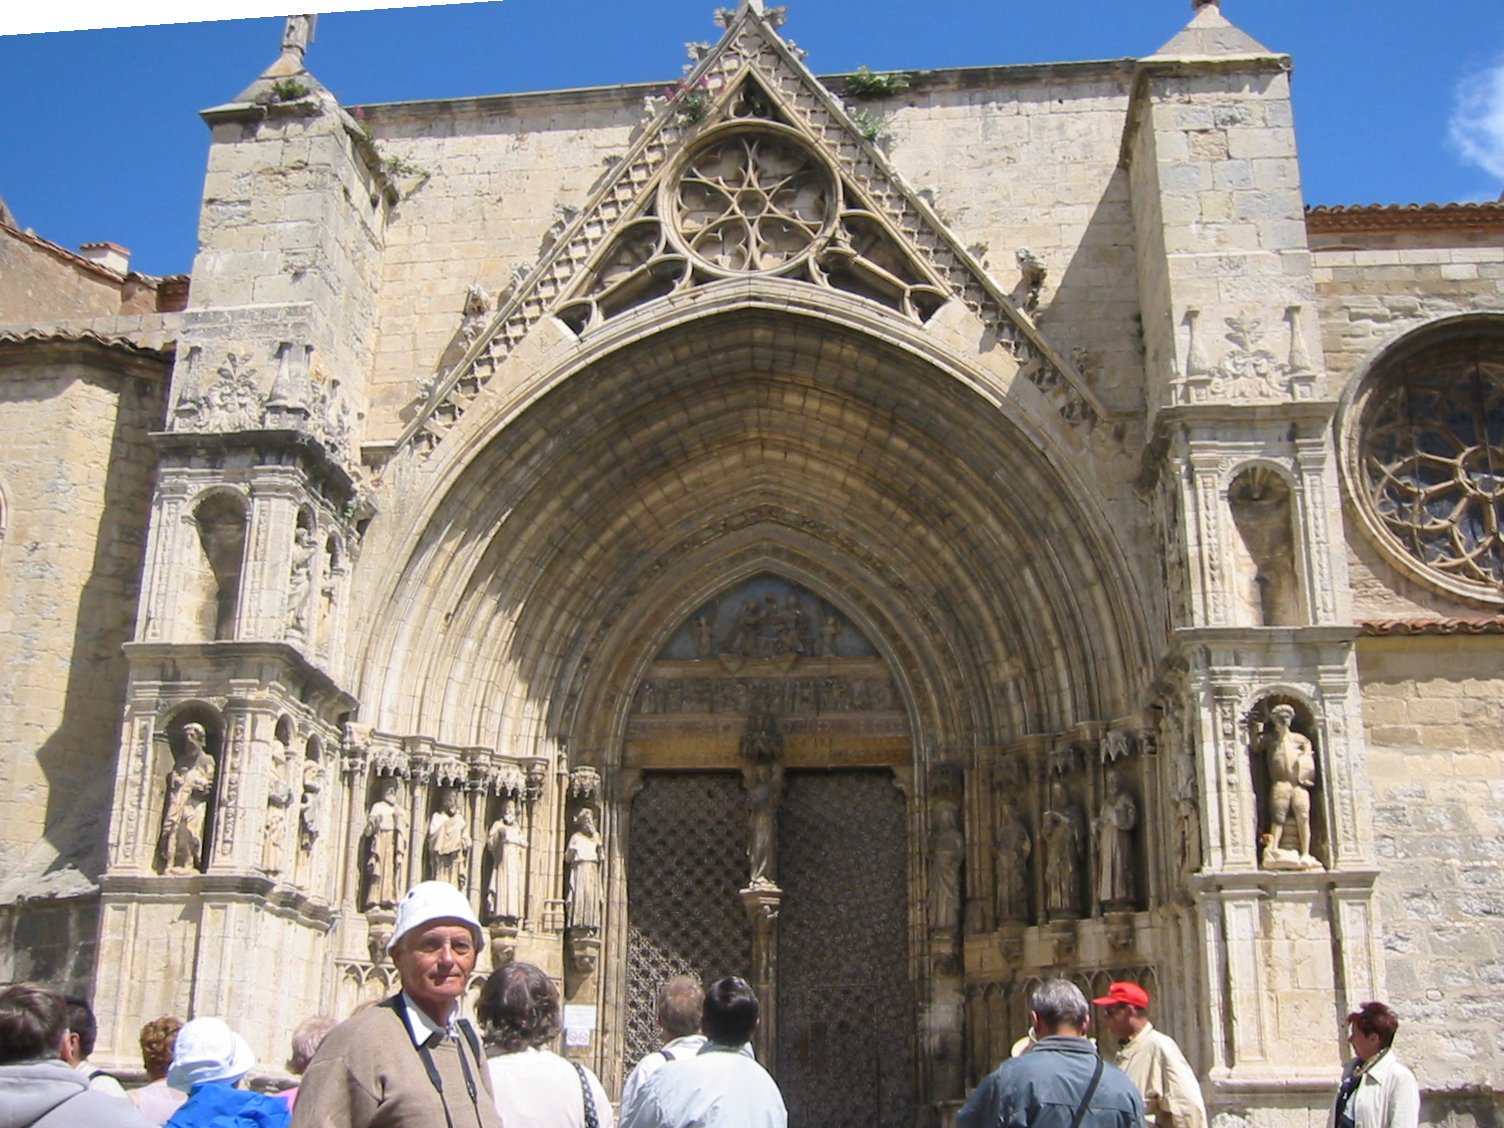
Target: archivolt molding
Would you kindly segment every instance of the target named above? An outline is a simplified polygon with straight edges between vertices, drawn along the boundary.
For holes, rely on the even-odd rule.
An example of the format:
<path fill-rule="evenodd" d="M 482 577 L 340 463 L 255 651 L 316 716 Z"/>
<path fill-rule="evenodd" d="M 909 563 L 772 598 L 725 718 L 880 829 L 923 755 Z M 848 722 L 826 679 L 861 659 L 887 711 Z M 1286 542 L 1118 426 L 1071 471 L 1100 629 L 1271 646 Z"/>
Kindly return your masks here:
<path fill-rule="evenodd" d="M 692 121 L 675 99 L 659 107 L 623 156 L 527 277 L 506 296 L 494 317 L 449 374 L 440 379 L 397 445 L 430 453 L 461 418 L 511 354 L 545 316 L 558 315 L 579 334 L 600 323 L 601 306 L 630 282 L 637 300 L 648 300 L 681 287 L 695 257 L 680 225 L 643 225 L 640 239 L 631 230 L 651 208 L 668 171 L 677 171 L 686 149 L 719 128 L 735 131 L 755 117 L 787 132 L 828 167 L 851 192 L 856 208 L 846 217 L 815 216 L 811 199 L 791 208 L 794 219 L 805 213 L 826 237 L 833 221 L 844 234 L 825 243 L 826 267 L 841 259 L 866 279 L 856 292 L 887 291 L 902 316 L 925 321 L 946 295 L 963 302 L 1016 357 L 1025 376 L 1047 395 L 1068 422 L 1092 428 L 1108 413 L 1069 362 L 1045 338 L 903 180 L 874 145 L 863 139 L 839 101 L 821 86 L 754 5 L 743 6 L 719 44 L 704 56 L 685 81 L 685 89 L 713 92 L 706 116 Z M 702 267 L 717 257 L 711 253 L 699 256 Z"/>

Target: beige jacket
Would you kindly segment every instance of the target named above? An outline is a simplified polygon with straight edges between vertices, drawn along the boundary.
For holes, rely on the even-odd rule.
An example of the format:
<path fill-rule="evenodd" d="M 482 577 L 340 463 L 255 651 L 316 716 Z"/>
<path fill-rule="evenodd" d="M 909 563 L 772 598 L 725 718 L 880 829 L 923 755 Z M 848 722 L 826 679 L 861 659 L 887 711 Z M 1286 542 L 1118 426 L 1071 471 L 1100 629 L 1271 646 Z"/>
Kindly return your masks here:
<path fill-rule="evenodd" d="M 473 1061 L 470 1045 L 463 1038 L 446 1040 L 430 1051 L 444 1087 L 442 1098 L 432 1083 L 400 1014 L 386 1004 L 366 1009 L 335 1028 L 322 1043 L 302 1079 L 292 1121 L 293 1128 L 431 1128 L 445 1125 L 445 1105 L 456 1128 L 501 1128 L 485 1060 Z M 478 1095 L 474 1104 L 469 1100 L 459 1054 L 464 1053 Z"/>
<path fill-rule="evenodd" d="M 1117 1054 L 1116 1063 L 1137 1087 L 1144 1098 L 1147 1124 L 1163 1128 L 1207 1128 L 1208 1118 L 1199 1082 L 1184 1055 L 1173 1039 L 1147 1024 L 1137 1036 L 1122 1045 Z"/>

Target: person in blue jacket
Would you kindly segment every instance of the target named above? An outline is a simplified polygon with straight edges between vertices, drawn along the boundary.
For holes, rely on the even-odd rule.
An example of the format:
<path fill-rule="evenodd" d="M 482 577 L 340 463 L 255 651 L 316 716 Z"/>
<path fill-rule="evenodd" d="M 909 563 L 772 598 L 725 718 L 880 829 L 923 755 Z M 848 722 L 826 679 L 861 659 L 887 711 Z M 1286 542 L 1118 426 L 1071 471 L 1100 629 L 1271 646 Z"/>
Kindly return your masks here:
<path fill-rule="evenodd" d="M 287 1128 L 291 1115 L 284 1101 L 238 1087 L 256 1060 L 250 1046 L 221 1019 L 206 1016 L 188 1021 L 178 1033 L 173 1061 L 167 1076 L 169 1086 L 189 1093 L 188 1099 L 167 1123 L 166 1128 Z"/>

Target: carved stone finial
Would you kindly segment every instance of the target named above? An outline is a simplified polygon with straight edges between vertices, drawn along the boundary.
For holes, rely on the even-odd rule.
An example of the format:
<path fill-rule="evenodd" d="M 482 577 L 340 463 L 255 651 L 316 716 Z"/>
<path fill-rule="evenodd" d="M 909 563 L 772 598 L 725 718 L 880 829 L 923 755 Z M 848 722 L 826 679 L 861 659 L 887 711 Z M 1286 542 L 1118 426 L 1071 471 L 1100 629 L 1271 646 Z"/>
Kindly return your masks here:
<path fill-rule="evenodd" d="M 1220 0 L 1192 0 L 1191 5 L 1193 12 L 1198 12 L 1205 7 L 1211 7 L 1220 8 Z"/>
<path fill-rule="evenodd" d="M 287 15 L 282 40 L 282 51 L 284 55 L 294 55 L 300 61 L 305 57 L 307 48 L 314 40 L 314 36 L 317 14 Z"/>

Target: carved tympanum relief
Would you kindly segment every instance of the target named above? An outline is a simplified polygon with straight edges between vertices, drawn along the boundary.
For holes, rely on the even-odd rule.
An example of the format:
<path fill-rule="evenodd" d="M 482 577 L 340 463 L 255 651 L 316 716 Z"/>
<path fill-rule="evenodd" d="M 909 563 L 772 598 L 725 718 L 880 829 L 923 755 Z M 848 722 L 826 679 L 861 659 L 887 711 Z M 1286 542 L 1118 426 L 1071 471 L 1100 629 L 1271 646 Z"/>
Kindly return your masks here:
<path fill-rule="evenodd" d="M 205 829 L 217 772 L 215 758 L 207 751 L 207 731 L 201 723 L 189 722 L 181 727 L 174 751 L 174 764 L 167 777 L 164 810 L 157 852 L 159 872 L 171 875 L 203 872 L 205 867 L 204 846 Z"/>

